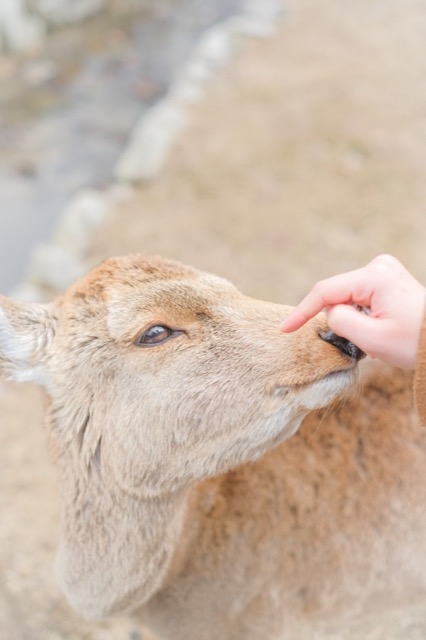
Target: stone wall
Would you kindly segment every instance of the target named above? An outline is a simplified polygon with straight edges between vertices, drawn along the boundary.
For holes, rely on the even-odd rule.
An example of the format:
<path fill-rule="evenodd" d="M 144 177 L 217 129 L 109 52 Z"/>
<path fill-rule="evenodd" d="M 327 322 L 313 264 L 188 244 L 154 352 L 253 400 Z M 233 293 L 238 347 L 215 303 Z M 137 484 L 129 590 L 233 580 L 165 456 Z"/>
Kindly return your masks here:
<path fill-rule="evenodd" d="M 107 4 L 108 0 L 0 0 L 0 51 L 22 51 L 29 50 L 41 44 L 49 28 L 81 20 L 97 12 Z"/>

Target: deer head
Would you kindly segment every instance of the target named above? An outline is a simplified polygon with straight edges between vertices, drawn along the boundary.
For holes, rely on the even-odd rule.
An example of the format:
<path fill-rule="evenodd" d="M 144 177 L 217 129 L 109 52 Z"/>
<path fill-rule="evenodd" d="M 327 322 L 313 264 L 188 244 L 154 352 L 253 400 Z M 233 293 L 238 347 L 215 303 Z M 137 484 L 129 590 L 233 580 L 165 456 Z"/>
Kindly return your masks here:
<path fill-rule="evenodd" d="M 290 309 L 246 297 L 225 280 L 170 261 L 133 256 L 107 260 L 50 305 L 18 304 L 2 297 L 0 305 L 0 372 L 17 381 L 34 381 L 45 386 L 51 401 L 51 423 L 59 448 L 76 439 L 82 463 L 89 467 L 100 453 L 108 478 L 130 493 L 154 496 L 255 458 L 294 433 L 304 415 L 310 410 L 327 404 L 353 383 L 356 360 L 321 339 L 319 333 L 326 328 L 324 318 L 316 319 L 294 334 L 280 335 L 277 325 Z"/>

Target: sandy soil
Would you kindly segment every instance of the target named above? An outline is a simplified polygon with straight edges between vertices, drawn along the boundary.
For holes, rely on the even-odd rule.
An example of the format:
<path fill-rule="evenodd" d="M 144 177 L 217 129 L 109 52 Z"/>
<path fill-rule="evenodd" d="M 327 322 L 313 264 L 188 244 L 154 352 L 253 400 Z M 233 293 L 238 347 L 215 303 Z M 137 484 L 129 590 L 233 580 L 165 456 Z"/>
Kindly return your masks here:
<path fill-rule="evenodd" d="M 421 278 L 426 279 L 424 244 L 426 232 L 426 111 L 426 37 L 426 14 L 420 2 L 395 0 L 373 5 L 368 0 L 321 3 L 299 0 L 288 4 L 288 14 L 275 39 L 251 43 L 209 92 L 209 100 L 194 109 L 192 125 L 176 149 L 161 180 L 141 189 L 129 206 L 118 211 L 92 249 L 96 259 L 118 251 L 137 251 L 166 254 L 217 272 L 233 280 L 248 293 L 285 302 L 297 301 L 318 277 L 356 267 L 380 252 L 394 252 Z"/>
<path fill-rule="evenodd" d="M 135 251 L 173 257 L 228 277 L 249 295 L 294 304 L 317 278 L 361 265 L 380 252 L 390 252 L 401 258 L 417 277 L 426 282 L 426 82 L 426 13 L 422 0 L 389 0 L 378 4 L 365 0 L 331 0 L 321 5 L 313 0 L 288 0 L 288 12 L 274 39 L 248 42 L 231 65 L 211 87 L 207 100 L 192 108 L 191 125 L 177 145 L 160 180 L 139 188 L 129 203 L 114 213 L 94 240 L 88 257 L 95 262 L 108 255 Z M 58 532 L 55 474 L 48 460 L 42 426 L 42 398 L 35 388 L 3 385 L 0 397 L 0 570 L 0 629 L 8 629 L 4 637 L 35 640 L 84 639 L 90 640 L 141 639 L 141 631 L 131 618 L 97 624 L 84 623 L 69 610 L 54 582 L 52 567 Z M 343 630 L 328 623 L 320 630 L 304 630 L 296 640 L 321 640 L 419 640 L 426 637 L 426 606 L 401 602 L 401 609 L 350 623 Z"/>

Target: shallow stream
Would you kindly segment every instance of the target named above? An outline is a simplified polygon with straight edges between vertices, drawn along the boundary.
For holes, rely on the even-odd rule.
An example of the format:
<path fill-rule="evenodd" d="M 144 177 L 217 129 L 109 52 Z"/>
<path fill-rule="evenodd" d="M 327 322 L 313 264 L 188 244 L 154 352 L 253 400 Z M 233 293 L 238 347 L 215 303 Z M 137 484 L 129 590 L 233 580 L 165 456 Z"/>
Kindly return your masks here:
<path fill-rule="evenodd" d="M 140 0 L 132 3 L 117 4 L 114 10 L 102 13 L 80 25 L 64 28 L 50 36 L 43 53 L 20 59 L 0 59 L 0 292 L 5 293 L 18 284 L 25 275 L 33 247 L 38 243 L 48 240 L 66 205 L 77 191 L 86 187 L 102 188 L 110 183 L 114 165 L 125 145 L 133 126 L 143 112 L 163 95 L 188 57 L 195 42 L 203 30 L 238 11 L 243 0 Z M 117 6 L 127 7 L 121 11 Z"/>

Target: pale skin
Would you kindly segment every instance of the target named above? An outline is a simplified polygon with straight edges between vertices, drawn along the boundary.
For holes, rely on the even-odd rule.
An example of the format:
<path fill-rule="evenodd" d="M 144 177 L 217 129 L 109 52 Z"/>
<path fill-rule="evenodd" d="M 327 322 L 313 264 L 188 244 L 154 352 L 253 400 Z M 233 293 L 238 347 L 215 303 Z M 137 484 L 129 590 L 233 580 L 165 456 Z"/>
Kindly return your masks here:
<path fill-rule="evenodd" d="M 326 311 L 328 323 L 332 331 L 354 343 L 371 357 L 378 358 L 394 366 L 406 369 L 415 369 L 416 359 L 425 309 L 425 287 L 413 277 L 397 259 L 388 255 L 380 255 L 362 268 L 335 276 L 318 282 L 301 302 L 282 323 L 280 328 L 282 332 L 289 333 L 295 331 L 322 310 Z"/>

